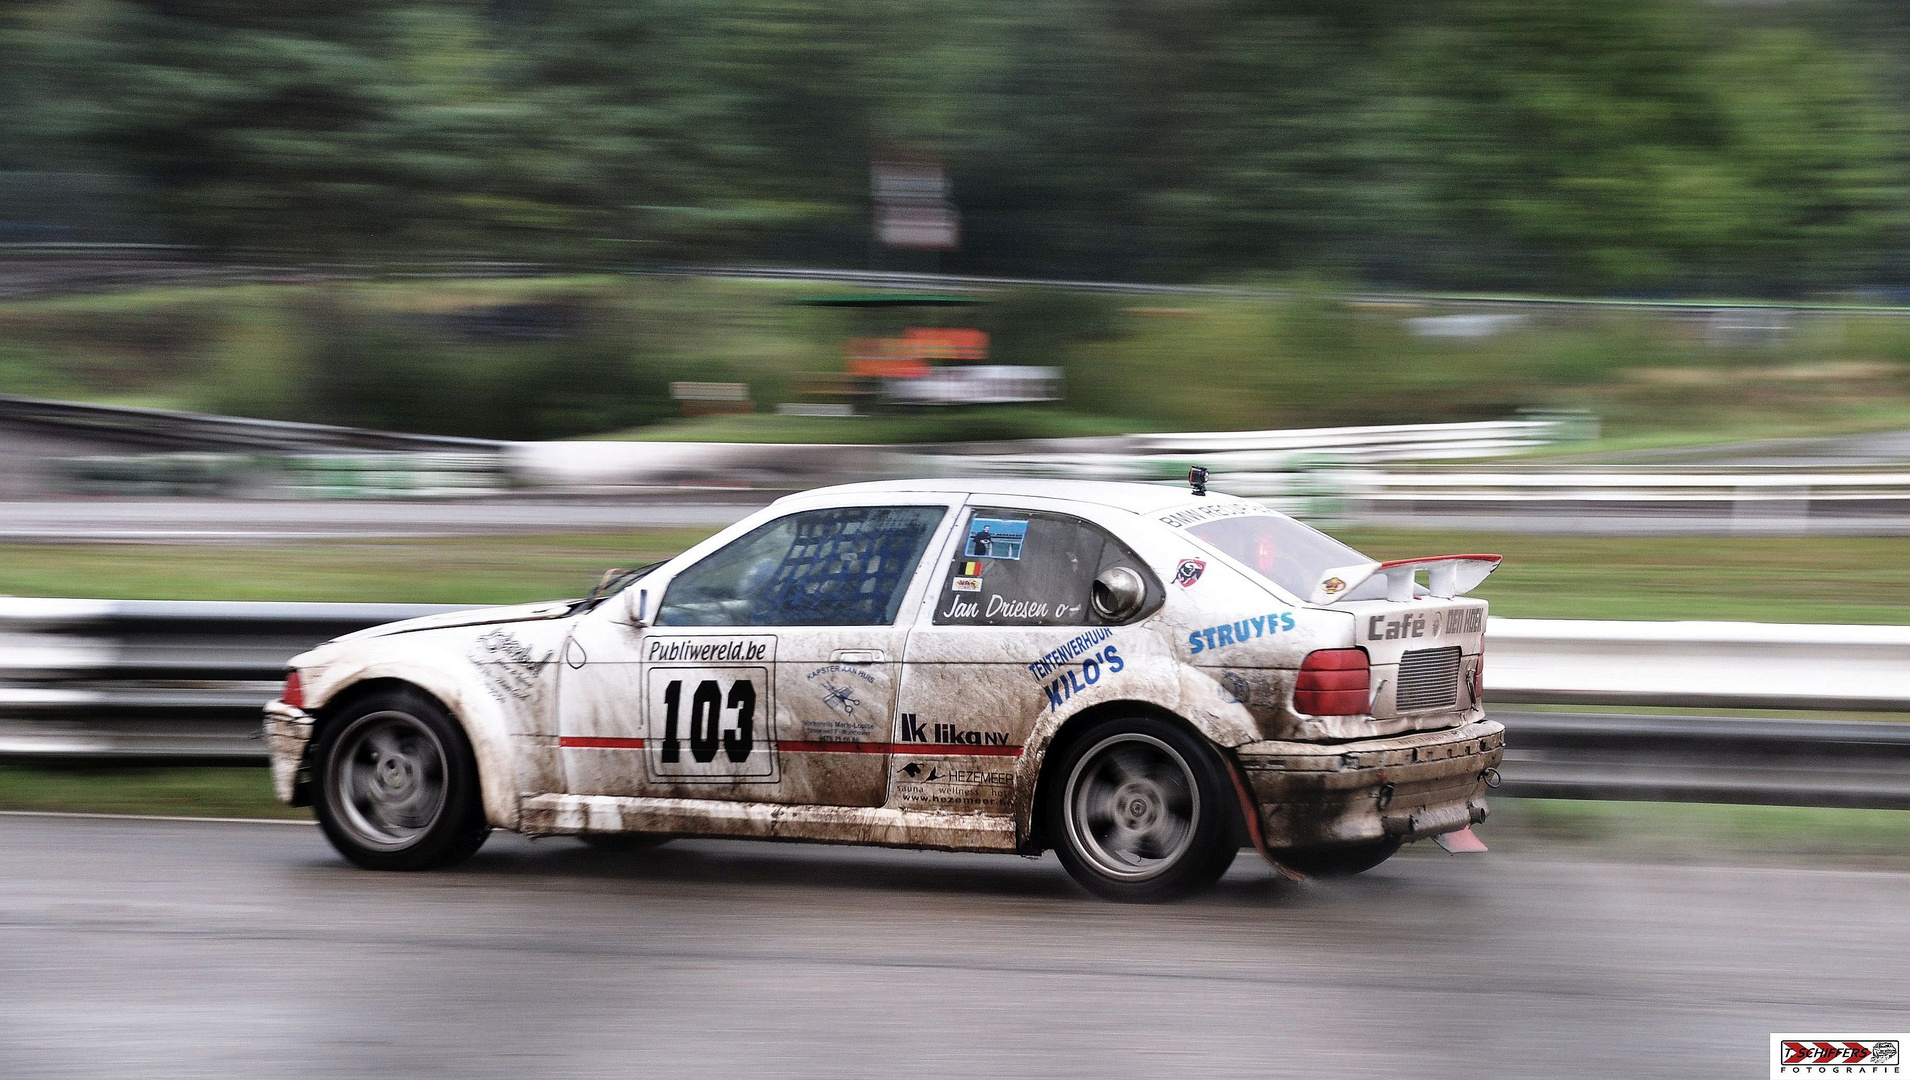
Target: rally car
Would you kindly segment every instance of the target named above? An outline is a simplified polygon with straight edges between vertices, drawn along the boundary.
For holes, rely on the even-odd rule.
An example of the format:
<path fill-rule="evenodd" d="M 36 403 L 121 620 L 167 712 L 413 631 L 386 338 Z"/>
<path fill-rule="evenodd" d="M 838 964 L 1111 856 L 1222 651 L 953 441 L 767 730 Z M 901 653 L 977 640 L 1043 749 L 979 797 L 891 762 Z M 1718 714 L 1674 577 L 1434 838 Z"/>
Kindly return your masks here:
<path fill-rule="evenodd" d="M 328 838 L 347 859 L 369 868 L 418 870 L 468 858 L 493 828 L 633 843 L 715 836 L 1033 854 L 1051 849 L 1081 886 L 1113 900 L 1169 900 L 1210 886 L 1246 846 L 1291 875 L 1350 873 L 1376 866 L 1408 841 L 1464 831 L 1487 815 L 1484 792 L 1502 756 L 1502 726 L 1486 719 L 1480 702 L 1486 603 L 1462 597 L 1498 565 L 1493 554 L 1378 562 L 1256 502 L 1195 489 L 1138 484 L 934 480 L 845 485 L 788 496 L 665 563 L 610 575 L 584 599 L 462 612 L 395 623 L 344 636 L 294 658 L 281 699 L 267 707 L 266 728 L 278 796 L 313 809 Z"/>

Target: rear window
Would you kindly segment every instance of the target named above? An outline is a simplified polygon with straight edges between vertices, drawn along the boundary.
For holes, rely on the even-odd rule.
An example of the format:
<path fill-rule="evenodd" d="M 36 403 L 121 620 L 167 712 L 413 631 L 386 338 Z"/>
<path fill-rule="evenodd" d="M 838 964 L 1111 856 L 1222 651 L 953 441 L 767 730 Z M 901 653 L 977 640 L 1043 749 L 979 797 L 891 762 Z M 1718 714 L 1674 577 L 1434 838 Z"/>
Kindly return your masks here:
<path fill-rule="evenodd" d="M 1226 518 L 1189 526 L 1187 532 L 1303 601 L 1309 598 L 1323 573 L 1331 568 L 1372 561 L 1356 550 L 1320 532 L 1287 517 L 1268 514 Z"/>
<path fill-rule="evenodd" d="M 1008 508 L 977 507 L 972 511 L 963 543 L 949 566 L 933 618 L 936 625 L 1033 626 L 1107 625 L 1110 621 L 1093 610 L 1091 597 L 1096 577 L 1114 565 L 1132 568 L 1147 585 L 1150 604 L 1158 605 L 1161 588 L 1136 554 L 1098 526 L 1072 516 Z"/>

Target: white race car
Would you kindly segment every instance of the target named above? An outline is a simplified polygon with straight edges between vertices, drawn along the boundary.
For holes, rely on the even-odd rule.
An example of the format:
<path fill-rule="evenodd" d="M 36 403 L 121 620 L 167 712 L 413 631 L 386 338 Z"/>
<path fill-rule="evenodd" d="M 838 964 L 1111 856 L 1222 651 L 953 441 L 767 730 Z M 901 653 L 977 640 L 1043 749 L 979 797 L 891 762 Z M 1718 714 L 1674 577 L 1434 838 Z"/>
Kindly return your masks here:
<path fill-rule="evenodd" d="M 471 856 L 493 827 L 639 844 L 675 837 L 718 836 L 1033 854 L 1052 848 L 1077 882 L 1105 898 L 1157 901 L 1208 887 L 1247 845 L 1290 874 L 1354 873 L 1379 864 L 1407 841 L 1463 831 L 1486 816 L 1484 792 L 1502 756 L 1502 726 L 1485 719 L 1480 700 L 1485 602 L 1460 598 L 1498 565 L 1497 555 L 1455 555 L 1383 564 L 1250 500 L 1163 486 L 1045 481 L 915 481 L 848 485 L 789 496 L 661 565 L 611 575 L 586 599 L 469 611 L 386 625 L 339 638 L 294 658 L 282 699 L 267 708 L 266 727 L 279 797 L 314 809 L 330 841 L 352 862 L 380 870 L 443 867 Z"/>

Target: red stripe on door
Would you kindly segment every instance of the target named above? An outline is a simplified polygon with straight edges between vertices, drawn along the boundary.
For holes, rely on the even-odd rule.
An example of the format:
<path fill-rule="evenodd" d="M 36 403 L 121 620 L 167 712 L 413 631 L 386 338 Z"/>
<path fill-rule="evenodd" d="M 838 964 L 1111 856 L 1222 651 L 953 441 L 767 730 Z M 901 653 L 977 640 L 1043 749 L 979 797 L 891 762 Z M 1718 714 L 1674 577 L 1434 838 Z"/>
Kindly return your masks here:
<path fill-rule="evenodd" d="M 923 756 L 986 756 L 1019 757 L 1023 747 L 1002 745 L 939 744 L 895 743 L 890 745 L 893 753 Z"/>
<path fill-rule="evenodd" d="M 881 742 L 827 741 L 790 741 L 784 740 L 777 743 L 779 750 L 798 753 L 886 754 L 890 752 L 890 744 Z"/>
<path fill-rule="evenodd" d="M 565 736 L 560 738 L 560 746 L 568 748 L 593 748 L 642 749 L 645 745 L 645 740 L 640 738 L 595 737 Z"/>
<path fill-rule="evenodd" d="M 985 756 L 1018 757 L 1023 752 L 1020 746 L 832 741 L 782 741 L 777 744 L 780 751 L 797 753 L 898 754 L 910 754 L 918 756 Z M 559 745 L 566 748 L 622 749 L 644 749 L 646 740 L 640 738 L 562 736 Z"/>

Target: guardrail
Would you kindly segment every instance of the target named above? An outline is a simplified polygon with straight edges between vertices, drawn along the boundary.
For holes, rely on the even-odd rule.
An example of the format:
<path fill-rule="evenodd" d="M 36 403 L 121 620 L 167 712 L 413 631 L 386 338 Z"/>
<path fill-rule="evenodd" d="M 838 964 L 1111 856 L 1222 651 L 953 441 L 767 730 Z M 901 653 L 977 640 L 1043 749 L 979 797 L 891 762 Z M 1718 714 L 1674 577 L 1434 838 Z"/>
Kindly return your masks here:
<path fill-rule="evenodd" d="M 1508 756 L 1502 771 L 1507 794 L 1598 799 L 1661 799 L 1910 809 L 1910 722 L 1793 720 L 1531 711 L 1531 705 L 1738 708 L 1910 712 L 1910 627 L 1724 623 L 1611 622 L 1492 619 L 1488 632 L 1485 676 L 1493 715 L 1508 725 Z M 324 639 L 379 623 L 461 609 L 454 605 L 183 602 L 0 598 L 0 757 L 260 760 L 260 707 L 275 695 L 288 657 Z"/>
<path fill-rule="evenodd" d="M 0 755 L 106 758 L 262 758 L 260 708 L 277 694 L 288 658 L 320 641 L 372 625 L 460 608 L 454 605 L 199 602 L 0 598 Z"/>
<path fill-rule="evenodd" d="M 109 440 L 135 446 L 175 449 L 262 451 L 301 453 L 331 450 L 362 451 L 458 451 L 468 453 L 495 453 L 507 445 L 493 440 L 425 435 L 138 407 L 113 406 L 5 395 L 0 395 L 0 419 L 12 424 L 107 436 Z"/>
<path fill-rule="evenodd" d="M 1743 803 L 1910 810 L 1910 723 L 1516 711 L 1494 708 L 1491 715 L 1507 725 L 1507 752 L 1501 769 L 1504 793 L 1527 797 Z"/>

